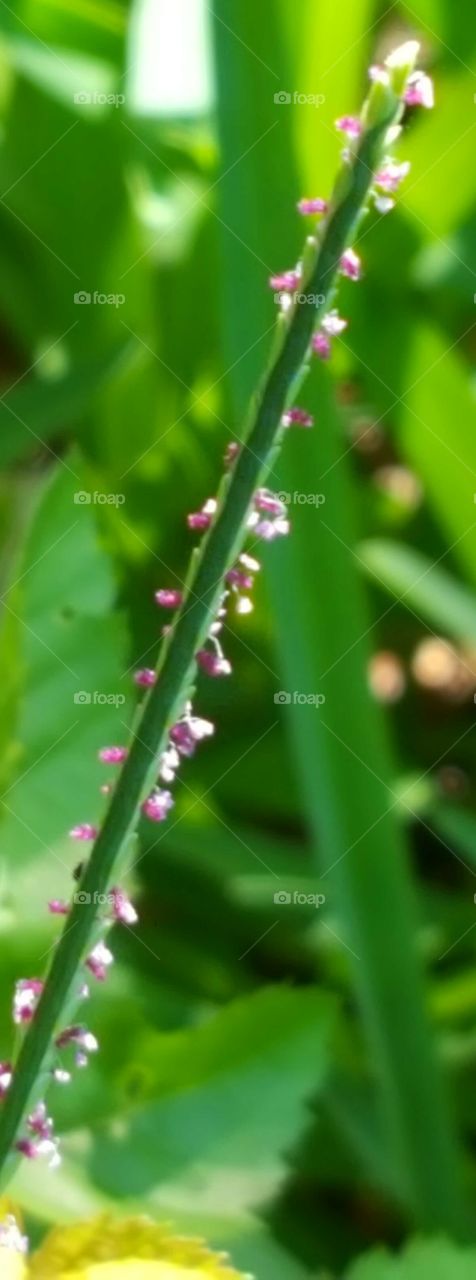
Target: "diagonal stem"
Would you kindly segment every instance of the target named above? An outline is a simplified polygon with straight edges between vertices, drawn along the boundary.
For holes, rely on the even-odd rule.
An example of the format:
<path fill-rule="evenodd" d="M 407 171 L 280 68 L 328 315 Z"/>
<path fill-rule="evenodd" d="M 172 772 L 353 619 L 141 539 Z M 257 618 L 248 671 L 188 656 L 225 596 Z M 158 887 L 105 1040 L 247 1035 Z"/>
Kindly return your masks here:
<path fill-rule="evenodd" d="M 246 518 L 256 489 L 269 468 L 281 435 L 281 418 L 306 370 L 305 363 L 317 317 L 329 305 L 340 261 L 362 209 L 382 157 L 388 128 L 398 120 L 402 105 L 395 93 L 390 93 L 375 114 L 378 120 L 364 131 L 351 164 L 345 165 L 338 178 L 331 209 L 320 244 L 307 241 L 303 291 L 288 314 L 279 317 L 276 353 L 256 399 L 247 436 L 231 476 L 226 477 L 219 499 L 218 514 L 197 558 L 193 559 L 186 598 L 158 665 L 159 680 L 148 695 L 138 730 L 81 882 L 79 894 L 85 901 L 76 901 L 57 948 L 39 1006 L 23 1042 L 11 1086 L 0 1120 L 0 1170 L 5 1164 L 65 1006 L 97 922 L 97 896 L 105 893 L 118 858 L 137 821 L 140 803 L 156 777 L 156 761 L 171 725 L 182 709 L 195 673 L 195 657 L 215 616 L 224 577 L 243 542 Z M 378 94 L 378 86 L 373 86 L 370 100 Z"/>

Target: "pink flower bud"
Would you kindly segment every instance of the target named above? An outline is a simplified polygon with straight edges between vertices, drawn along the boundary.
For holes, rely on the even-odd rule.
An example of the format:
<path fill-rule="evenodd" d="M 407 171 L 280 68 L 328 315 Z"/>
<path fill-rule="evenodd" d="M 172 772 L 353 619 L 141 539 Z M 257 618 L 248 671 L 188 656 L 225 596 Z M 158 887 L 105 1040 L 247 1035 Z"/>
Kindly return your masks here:
<path fill-rule="evenodd" d="M 320 197 L 309 199 L 305 198 L 301 199 L 297 206 L 298 212 L 303 216 L 326 213 L 328 209 L 328 203 Z"/>
<path fill-rule="evenodd" d="M 183 601 L 183 594 L 180 590 L 166 589 L 160 589 L 155 594 L 155 600 L 158 605 L 164 608 L 173 609 L 180 607 Z"/>
<path fill-rule="evenodd" d="M 110 950 L 108 949 L 103 941 L 99 941 L 94 947 L 92 951 L 86 959 L 86 964 L 95 977 L 99 981 L 104 981 L 106 977 L 108 968 L 113 962 L 113 956 Z"/>
<path fill-rule="evenodd" d="M 206 674 L 212 677 L 219 677 L 231 675 L 232 669 L 230 662 L 222 655 L 212 650 L 200 650 L 196 656 L 197 663 Z"/>
<path fill-rule="evenodd" d="M 161 822 L 165 820 L 174 803 L 173 797 L 169 791 L 158 788 L 148 796 L 142 805 L 142 811 L 144 815 L 154 822 Z"/>
<path fill-rule="evenodd" d="M 331 345 L 329 339 L 324 332 L 319 331 L 314 334 L 312 341 L 312 351 L 322 359 L 328 359 L 331 353 Z"/>
<path fill-rule="evenodd" d="M 152 687 L 156 682 L 157 678 L 157 674 L 155 670 L 146 668 L 137 671 L 134 675 L 134 680 L 137 685 L 141 687 Z"/>
<path fill-rule="evenodd" d="M 345 133 L 348 138 L 353 139 L 358 138 L 362 131 L 362 122 L 358 117 L 354 117 L 350 115 L 345 115 L 335 121 L 335 127 L 340 131 Z"/>
<path fill-rule="evenodd" d="M 208 529 L 211 523 L 213 515 L 217 512 L 217 500 L 213 498 L 207 500 L 200 512 L 189 514 L 187 520 L 188 525 L 191 530 L 199 531 L 203 531 Z"/>
<path fill-rule="evenodd" d="M 119 888 L 115 887 L 111 890 L 112 904 L 112 911 L 113 919 L 128 926 L 137 923 L 138 919 L 138 915 L 133 905 L 124 891 Z"/>
<path fill-rule="evenodd" d="M 71 838 L 80 841 L 91 841 L 95 840 L 98 834 L 98 828 L 88 823 L 82 823 L 84 824 L 79 824 L 70 830 L 69 834 Z"/>
<path fill-rule="evenodd" d="M 121 764 L 127 759 L 128 753 L 128 749 L 125 747 L 119 746 L 103 747 L 99 752 L 99 759 L 102 763 L 113 764 Z"/>
<path fill-rule="evenodd" d="M 286 272 L 277 275 L 271 276 L 269 280 L 269 286 L 276 292 L 294 293 L 299 287 L 301 277 L 299 271 L 295 270 Z"/>
<path fill-rule="evenodd" d="M 343 275 L 347 276 L 350 280 L 358 281 L 361 276 L 361 263 L 357 254 L 350 248 L 345 251 L 340 260 L 340 269 Z"/>
<path fill-rule="evenodd" d="M 16 984 L 13 1005 L 13 1022 L 18 1025 L 32 1020 L 35 1014 L 39 999 L 43 990 L 43 981 L 34 978 L 32 979 L 21 979 Z"/>
<path fill-rule="evenodd" d="M 297 426 L 307 428 L 312 428 L 314 425 L 314 418 L 304 410 L 299 408 L 293 408 L 285 413 L 282 419 L 282 423 L 284 427 Z"/>
<path fill-rule="evenodd" d="M 429 76 L 420 71 L 415 71 L 409 78 L 404 98 L 406 104 L 412 106 L 421 106 L 428 109 L 434 108 L 434 92 L 432 80 Z"/>

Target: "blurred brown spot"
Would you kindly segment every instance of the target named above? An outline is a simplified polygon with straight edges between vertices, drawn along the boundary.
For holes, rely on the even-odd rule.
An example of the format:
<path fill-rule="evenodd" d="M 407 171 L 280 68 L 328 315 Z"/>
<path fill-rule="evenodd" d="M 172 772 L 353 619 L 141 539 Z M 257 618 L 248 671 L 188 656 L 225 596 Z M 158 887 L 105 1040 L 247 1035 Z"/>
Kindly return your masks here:
<path fill-rule="evenodd" d="M 395 703 L 401 698 L 405 690 L 406 682 L 404 667 L 399 655 L 391 651 L 383 650 L 372 656 L 368 668 L 368 678 L 371 691 L 378 701 L 384 703 Z"/>

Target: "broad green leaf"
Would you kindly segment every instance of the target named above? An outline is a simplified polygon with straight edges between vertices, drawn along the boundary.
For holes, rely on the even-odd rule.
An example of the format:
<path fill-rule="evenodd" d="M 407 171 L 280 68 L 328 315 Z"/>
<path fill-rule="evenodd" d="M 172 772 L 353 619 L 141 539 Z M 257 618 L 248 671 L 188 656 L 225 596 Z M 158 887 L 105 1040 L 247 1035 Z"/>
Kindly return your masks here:
<path fill-rule="evenodd" d="M 120 1133 L 114 1122 L 98 1135 L 92 1169 L 95 1183 L 108 1194 L 147 1196 L 157 1209 L 175 1199 L 190 1211 L 225 1215 L 258 1206 L 274 1191 L 284 1175 L 284 1154 L 306 1121 L 306 1101 L 322 1084 L 326 1069 L 332 1010 L 329 999 L 310 989 L 298 991 L 272 987 L 233 1003 L 202 1026 L 167 1036 L 146 1037 L 137 1058 L 150 1099 L 126 1114 Z"/>
<path fill-rule="evenodd" d="M 3 838 L 10 857 L 27 858 L 52 847 L 51 872 L 59 885 L 71 860 L 66 833 L 76 821 L 96 821 L 100 811 L 99 784 L 103 779 L 97 759 L 98 748 L 109 740 L 123 742 L 127 736 L 129 682 L 122 678 L 126 668 L 124 627 L 121 618 L 113 613 L 115 586 L 108 562 L 98 543 L 95 504 L 74 501 L 75 492 L 83 489 L 84 479 L 78 470 L 78 457 L 71 457 L 69 464 L 59 467 L 47 486 L 30 531 L 27 545 L 3 604 L 15 619 L 23 674 L 23 696 L 16 731 L 16 763 L 3 796 L 4 812 Z"/>

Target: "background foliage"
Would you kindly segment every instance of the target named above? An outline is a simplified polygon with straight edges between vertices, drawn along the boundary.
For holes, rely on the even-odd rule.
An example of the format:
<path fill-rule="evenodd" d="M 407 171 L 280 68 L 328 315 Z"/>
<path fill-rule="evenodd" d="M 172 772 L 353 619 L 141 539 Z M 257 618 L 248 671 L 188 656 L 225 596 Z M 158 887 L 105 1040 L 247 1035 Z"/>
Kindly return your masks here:
<path fill-rule="evenodd" d="M 255 613 L 226 638 L 236 673 L 230 683 L 200 684 L 199 710 L 217 720 L 217 736 L 185 770 L 173 819 L 165 830 L 141 829 L 134 873 L 142 923 L 114 939 L 118 965 L 90 1008 L 103 1051 L 74 1085 L 52 1103 L 66 1154 L 60 1178 L 22 1166 L 13 1186 L 37 1238 L 49 1223 L 110 1207 L 146 1210 L 231 1249 L 237 1264 L 278 1280 L 345 1273 L 355 1256 L 381 1241 L 397 1246 L 415 1227 L 475 1240 L 474 1067 L 476 1055 L 474 693 L 476 689 L 474 351 L 475 218 L 473 173 L 476 16 L 462 3 L 356 1 L 339 9 L 314 0 L 226 3 L 96 0 L 19 0 L 15 9 L 0 3 L 1 590 L 3 606 L 0 741 L 2 829 L 0 1047 L 8 1057 L 14 978 L 43 970 L 57 933 L 45 901 L 69 894 L 74 857 L 66 833 L 71 824 L 100 817 L 98 747 L 126 739 L 134 707 L 132 670 L 155 662 L 160 626 L 152 592 L 183 580 L 190 542 L 183 517 L 214 491 L 225 446 L 239 432 L 246 404 L 266 358 L 274 315 L 267 277 L 295 261 L 302 238 L 294 208 L 299 196 L 328 193 L 339 154 L 334 118 L 360 106 L 368 65 L 396 42 L 416 36 L 436 81 L 437 110 L 409 117 L 399 149 L 413 168 L 392 217 L 371 216 L 359 234 L 366 279 L 342 287 L 341 309 L 351 320 L 329 368 L 314 370 L 305 394 L 318 426 L 288 442 L 272 484 L 290 494 L 321 495 L 324 502 L 292 501 L 293 538 L 267 553 Z M 400 1263 L 369 1258 L 348 1273 L 371 1278 L 469 1275 L 471 1256 L 434 1243 L 414 1246 Z M 274 903 L 282 891 L 325 894 L 324 907 Z M 278 690 L 323 694 L 323 706 L 274 703 Z M 324 97 L 321 105 L 274 102 L 281 91 Z M 74 702 L 79 690 L 122 696 L 106 704 Z M 77 493 L 121 495 L 120 502 L 74 502 Z M 79 292 L 115 296 L 116 303 L 74 302 Z"/>

